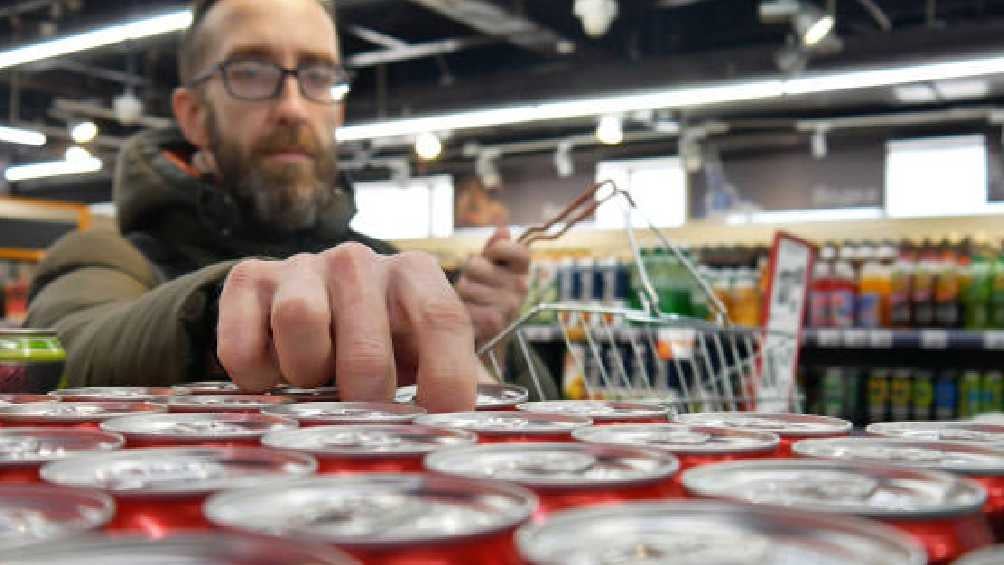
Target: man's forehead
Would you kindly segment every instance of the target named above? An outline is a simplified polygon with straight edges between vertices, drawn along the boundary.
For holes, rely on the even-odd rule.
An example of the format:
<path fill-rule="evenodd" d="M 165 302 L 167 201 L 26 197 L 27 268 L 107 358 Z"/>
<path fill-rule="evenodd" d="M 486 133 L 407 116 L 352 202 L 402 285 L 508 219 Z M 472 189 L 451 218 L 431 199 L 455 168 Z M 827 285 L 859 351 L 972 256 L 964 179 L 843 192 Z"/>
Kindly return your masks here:
<path fill-rule="evenodd" d="M 278 57 L 287 56 L 338 59 L 337 39 L 334 25 L 327 13 L 315 0 L 226 0 L 218 4 L 207 16 L 204 30 L 212 34 L 212 50 L 217 58 L 224 58 L 238 52 L 250 52 Z"/>

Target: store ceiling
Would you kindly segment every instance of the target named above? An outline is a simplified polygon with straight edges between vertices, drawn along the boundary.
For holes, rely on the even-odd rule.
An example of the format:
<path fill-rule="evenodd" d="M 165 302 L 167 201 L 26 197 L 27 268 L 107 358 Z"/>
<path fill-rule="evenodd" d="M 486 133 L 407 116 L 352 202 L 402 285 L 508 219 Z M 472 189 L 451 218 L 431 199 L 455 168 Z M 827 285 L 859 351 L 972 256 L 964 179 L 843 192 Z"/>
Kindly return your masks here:
<path fill-rule="evenodd" d="M 589 38 L 573 13 L 573 0 L 336 0 L 344 57 L 356 67 L 357 78 L 349 104 L 349 123 L 532 100 L 546 100 L 683 83 L 742 78 L 778 72 L 774 57 L 792 31 L 787 24 L 761 24 L 755 0 L 619 0 L 619 13 L 606 35 Z M 44 124 L 58 130 L 74 118 L 97 117 L 110 153 L 116 141 L 138 130 L 99 116 L 126 87 L 132 87 L 143 100 L 147 117 L 170 118 L 169 95 L 176 82 L 175 61 L 176 34 L 52 60 L 0 74 L 6 96 L 0 97 L 0 115 L 12 122 Z M 842 50 L 813 56 L 808 70 L 1004 49 L 1004 0 L 815 0 L 820 7 L 834 4 Z M 184 2 L 167 0 L 1 0 L 0 32 L 10 47 L 186 6 Z M 921 103 L 901 101 L 891 89 L 785 100 L 782 104 L 745 105 L 694 113 L 695 118 L 719 117 L 770 120 L 881 112 L 904 109 L 996 103 L 1004 94 L 1004 85 L 991 80 L 977 96 L 958 101 L 939 96 Z M 497 128 L 490 134 L 499 140 L 560 134 L 583 127 L 583 123 L 548 123 L 541 127 Z M 13 161 L 39 160 L 45 153 L 60 154 L 62 147 L 57 141 L 42 149 L 16 147 L 10 156 Z"/>

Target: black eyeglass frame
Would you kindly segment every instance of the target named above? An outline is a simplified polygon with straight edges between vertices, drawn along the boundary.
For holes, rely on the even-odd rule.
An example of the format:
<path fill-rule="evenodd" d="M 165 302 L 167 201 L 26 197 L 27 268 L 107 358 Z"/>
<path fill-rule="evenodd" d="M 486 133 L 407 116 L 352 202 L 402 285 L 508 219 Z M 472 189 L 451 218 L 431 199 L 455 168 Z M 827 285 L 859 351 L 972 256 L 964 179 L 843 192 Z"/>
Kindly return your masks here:
<path fill-rule="evenodd" d="M 300 94 L 306 99 L 317 103 L 328 104 L 336 104 L 344 102 L 345 97 L 351 89 L 353 73 L 341 65 L 335 64 L 329 64 L 344 77 L 344 81 L 338 82 L 333 86 L 345 86 L 346 93 L 341 99 L 319 100 L 307 94 L 300 78 L 300 74 L 306 66 L 299 66 L 295 68 L 289 68 L 267 61 L 254 61 L 262 64 L 269 65 L 279 70 L 280 74 L 273 92 L 265 97 L 246 97 L 235 94 L 227 77 L 227 67 L 234 64 L 249 62 L 248 59 L 238 58 L 223 61 L 214 65 L 207 71 L 189 81 L 186 86 L 192 88 L 201 85 L 219 75 L 228 94 L 236 99 L 246 101 L 258 101 L 275 100 L 281 96 L 287 77 L 291 76 L 295 78 Z"/>

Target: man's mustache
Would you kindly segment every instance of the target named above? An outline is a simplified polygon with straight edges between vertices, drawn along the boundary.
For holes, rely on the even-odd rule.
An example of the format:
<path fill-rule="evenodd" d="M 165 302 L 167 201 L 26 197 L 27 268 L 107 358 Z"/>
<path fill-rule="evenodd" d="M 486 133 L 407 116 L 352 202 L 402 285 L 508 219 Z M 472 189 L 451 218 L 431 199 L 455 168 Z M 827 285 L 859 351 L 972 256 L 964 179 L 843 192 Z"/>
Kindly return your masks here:
<path fill-rule="evenodd" d="M 302 153 L 314 158 L 320 154 L 320 143 L 312 133 L 306 128 L 285 128 L 276 131 L 258 142 L 253 149 L 254 154 L 265 155 L 280 153 Z"/>

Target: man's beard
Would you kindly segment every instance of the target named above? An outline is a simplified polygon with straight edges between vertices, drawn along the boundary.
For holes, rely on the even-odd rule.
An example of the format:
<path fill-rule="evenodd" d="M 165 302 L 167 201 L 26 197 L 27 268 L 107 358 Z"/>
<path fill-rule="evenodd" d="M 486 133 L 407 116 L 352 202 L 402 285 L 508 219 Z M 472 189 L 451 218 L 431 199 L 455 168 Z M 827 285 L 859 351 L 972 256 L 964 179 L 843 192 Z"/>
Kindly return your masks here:
<path fill-rule="evenodd" d="M 306 125 L 281 126 L 267 136 L 256 142 L 246 156 L 238 145 L 222 138 L 215 112 L 210 110 L 207 123 L 211 150 L 217 164 L 221 187 L 235 199 L 245 215 L 249 214 L 257 228 L 282 234 L 309 229 L 317 225 L 320 215 L 333 202 L 337 175 L 337 157 L 333 147 L 323 145 Z M 312 159 L 306 163 L 271 164 L 266 161 L 267 156 L 285 152 L 304 153 Z"/>

